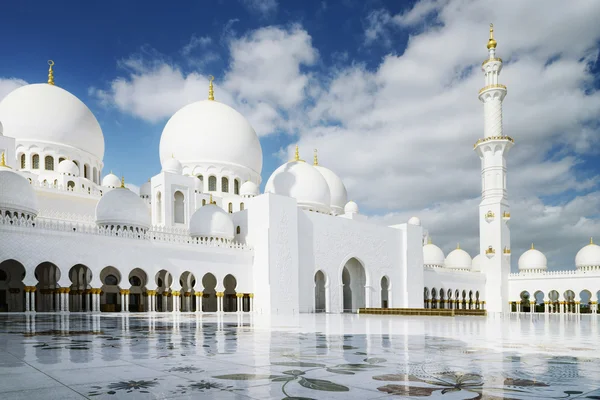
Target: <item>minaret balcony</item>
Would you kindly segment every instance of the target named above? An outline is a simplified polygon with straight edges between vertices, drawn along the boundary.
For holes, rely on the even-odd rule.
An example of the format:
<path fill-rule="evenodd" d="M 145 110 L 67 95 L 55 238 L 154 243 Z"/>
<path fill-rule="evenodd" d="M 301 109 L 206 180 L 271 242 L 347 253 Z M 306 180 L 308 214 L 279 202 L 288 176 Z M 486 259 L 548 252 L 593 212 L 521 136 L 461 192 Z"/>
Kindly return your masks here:
<path fill-rule="evenodd" d="M 502 63 L 503 62 L 501 58 L 488 58 L 488 59 L 483 61 L 482 63 L 482 67 L 486 64 L 490 62 L 498 62 Z"/>
<path fill-rule="evenodd" d="M 511 216 L 510 212 L 504 211 L 502 215 L 503 220 L 508 221 L 506 220 L 510 220 Z"/>
<path fill-rule="evenodd" d="M 488 249 L 486 249 L 485 253 L 488 258 L 490 258 L 494 257 L 495 253 L 495 251 L 492 246 L 489 246 Z"/>
<path fill-rule="evenodd" d="M 495 216 L 495 214 L 490 210 L 485 214 L 484 218 L 485 217 L 486 222 L 490 223 L 490 222 L 494 220 Z"/>
<path fill-rule="evenodd" d="M 512 143 L 514 143 L 514 139 L 508 136 L 491 136 L 489 137 L 483 138 L 478 140 L 474 145 L 473 147 L 475 148 L 480 144 L 484 143 L 488 141 L 499 140 L 508 141 Z"/>
<path fill-rule="evenodd" d="M 502 89 L 506 92 L 507 88 L 505 85 L 501 84 L 493 84 L 483 87 L 484 88 L 480 89 L 479 94 L 481 94 L 486 91 L 488 90 L 495 89 Z"/>
<path fill-rule="evenodd" d="M 511 255 L 511 250 L 507 247 L 505 247 L 503 251 L 504 256 L 508 256 L 507 257 Z"/>

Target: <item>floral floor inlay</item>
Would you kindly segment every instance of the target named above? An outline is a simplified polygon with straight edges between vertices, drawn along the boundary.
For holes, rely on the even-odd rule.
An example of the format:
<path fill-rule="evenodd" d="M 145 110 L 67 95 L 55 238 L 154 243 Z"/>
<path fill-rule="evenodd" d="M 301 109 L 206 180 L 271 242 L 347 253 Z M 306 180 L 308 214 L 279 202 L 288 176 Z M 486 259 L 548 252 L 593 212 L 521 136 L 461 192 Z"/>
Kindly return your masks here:
<path fill-rule="evenodd" d="M 493 318 L 465 317 L 449 318 L 307 314 L 283 316 L 192 314 L 94 314 L 0 314 L 0 399 L 16 398 L 114 398 L 164 399 L 179 398 L 251 399 L 438 399 L 600 399 L 600 321 L 595 316 L 508 316 Z"/>

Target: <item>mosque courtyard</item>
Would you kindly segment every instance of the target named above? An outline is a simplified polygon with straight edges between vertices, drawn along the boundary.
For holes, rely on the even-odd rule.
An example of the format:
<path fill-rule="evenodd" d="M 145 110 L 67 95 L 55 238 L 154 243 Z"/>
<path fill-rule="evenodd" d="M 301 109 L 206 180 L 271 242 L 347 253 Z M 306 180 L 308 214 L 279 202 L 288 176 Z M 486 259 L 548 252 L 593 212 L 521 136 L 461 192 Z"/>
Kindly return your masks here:
<path fill-rule="evenodd" d="M 238 314 L 79 314 L 0 314 L 0 399 L 129 399 L 170 398 L 245 399 L 372 399 L 397 398 L 486 399 L 600 399 L 600 352 L 598 348 L 599 319 L 595 316 L 510 314 L 502 317 L 413 317 L 343 314 L 302 314 L 293 316 Z"/>

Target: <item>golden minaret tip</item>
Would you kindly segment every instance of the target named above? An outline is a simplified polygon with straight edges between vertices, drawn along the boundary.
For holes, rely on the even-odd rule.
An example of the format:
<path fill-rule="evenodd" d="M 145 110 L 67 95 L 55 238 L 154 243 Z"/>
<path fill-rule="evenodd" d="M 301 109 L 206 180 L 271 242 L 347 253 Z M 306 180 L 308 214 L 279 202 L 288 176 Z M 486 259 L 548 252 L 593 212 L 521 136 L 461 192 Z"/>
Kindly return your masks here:
<path fill-rule="evenodd" d="M 119 187 L 124 188 L 125 188 L 125 185 L 124 176 L 122 176 L 121 181 L 121 186 Z"/>
<path fill-rule="evenodd" d="M 497 45 L 497 43 L 494 38 L 493 33 L 494 32 L 493 25 L 494 24 L 490 23 L 490 37 L 488 41 L 487 48 L 490 49 L 495 49 Z"/>
<path fill-rule="evenodd" d="M 52 85 L 56 84 L 54 82 L 54 73 L 53 68 L 54 64 L 55 64 L 53 60 L 48 60 L 49 69 L 48 72 L 48 84 Z"/>
<path fill-rule="evenodd" d="M 429 237 L 428 238 L 427 244 L 432 244 L 432 239 L 433 238 Z"/>
<path fill-rule="evenodd" d="M 593 239 L 593 237 L 590 237 L 590 243 L 588 244 L 594 244 Z"/>
<path fill-rule="evenodd" d="M 318 166 L 319 165 L 318 162 L 318 158 L 317 149 L 314 149 L 314 157 L 313 164 L 314 166 Z"/>
<path fill-rule="evenodd" d="M 208 100 L 214 101 L 214 91 L 213 82 L 215 78 L 211 75 L 209 75 L 209 93 Z"/>
<path fill-rule="evenodd" d="M 531 244 L 531 249 L 534 249 L 534 243 Z"/>
<path fill-rule="evenodd" d="M 460 249 L 460 245 L 461 244 L 457 243 L 457 248 L 455 249 Z"/>
<path fill-rule="evenodd" d="M 2 152 L 1 156 L 0 157 L 0 167 L 11 168 L 6 165 L 5 155 L 5 152 Z"/>

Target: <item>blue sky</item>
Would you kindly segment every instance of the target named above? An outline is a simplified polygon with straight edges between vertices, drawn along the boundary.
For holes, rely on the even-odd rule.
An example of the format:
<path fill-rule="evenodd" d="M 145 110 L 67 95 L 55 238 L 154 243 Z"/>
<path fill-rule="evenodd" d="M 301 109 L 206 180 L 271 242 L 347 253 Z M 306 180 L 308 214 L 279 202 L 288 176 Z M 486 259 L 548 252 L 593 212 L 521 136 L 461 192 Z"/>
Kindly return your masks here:
<path fill-rule="evenodd" d="M 483 134 L 483 108 L 476 95 L 485 82 L 479 66 L 487 56 L 488 25 L 494 21 L 499 56 L 505 61 L 500 81 L 509 88 L 503 107 L 504 132 L 517 140 L 507 159 L 513 254 L 519 255 L 533 243 L 547 255 L 550 268 L 572 267 L 575 253 L 595 235 L 600 243 L 600 181 L 598 157 L 600 146 L 600 66 L 597 60 L 600 48 L 600 2 L 584 1 L 566 5 L 562 0 L 516 0 L 490 1 L 438 0 L 392 1 L 375 0 L 303 1 L 261 0 L 179 1 L 176 7 L 166 2 L 90 1 L 10 2 L 2 5 L 0 81 L 0 98 L 19 84 L 46 81 L 48 59 L 54 59 L 56 84 L 74 93 L 93 110 L 103 129 L 106 145 L 104 174 L 112 170 L 138 186 L 160 170 L 158 150 L 161 131 L 170 116 L 187 103 L 206 98 L 208 74 L 216 76 L 215 98 L 239 110 L 251 122 L 261 139 L 264 157 L 263 186 L 272 171 L 291 156 L 294 144 L 299 144 L 303 158 L 310 159 L 313 148 L 319 148 L 320 162 L 342 177 L 352 200 L 376 222 L 388 224 L 403 223 L 412 215 L 419 216 L 437 244 L 447 253 L 458 243 L 473 255 L 478 247 L 478 204 L 480 200 L 480 162 L 471 147 Z"/>

